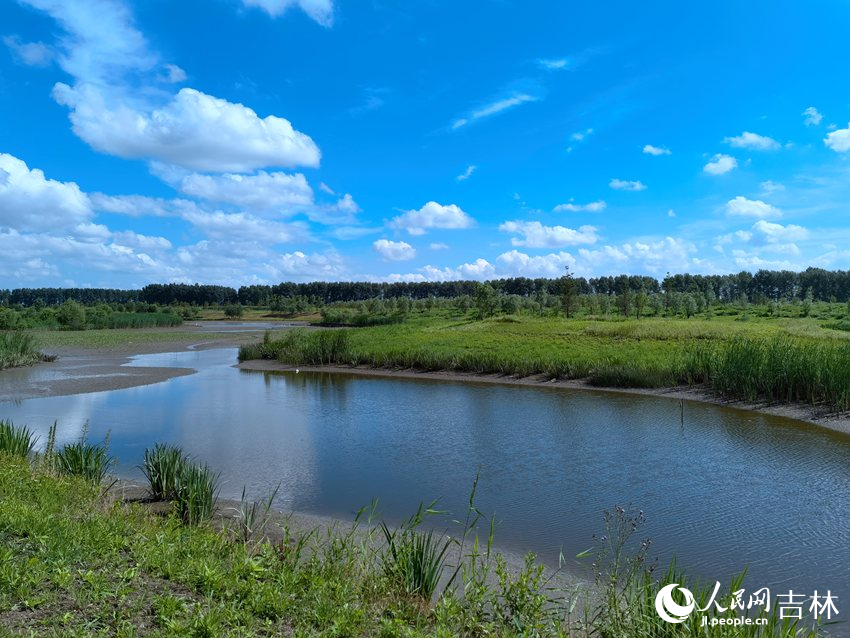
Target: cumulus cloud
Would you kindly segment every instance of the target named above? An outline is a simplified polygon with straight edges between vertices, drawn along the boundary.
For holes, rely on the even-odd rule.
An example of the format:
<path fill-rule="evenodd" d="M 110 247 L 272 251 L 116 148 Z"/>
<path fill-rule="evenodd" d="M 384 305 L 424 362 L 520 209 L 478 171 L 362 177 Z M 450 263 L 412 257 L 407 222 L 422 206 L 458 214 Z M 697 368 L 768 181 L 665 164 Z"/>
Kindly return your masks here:
<path fill-rule="evenodd" d="M 616 190 L 635 191 L 642 191 L 646 189 L 646 185 L 639 181 L 626 181 L 615 178 L 609 182 L 609 187 Z"/>
<path fill-rule="evenodd" d="M 850 151 L 850 124 L 848 124 L 848 128 L 835 130 L 829 133 L 824 140 L 826 146 L 836 152 L 844 153 L 845 152 Z"/>
<path fill-rule="evenodd" d="M 47 178 L 42 170 L 29 168 L 25 162 L 9 154 L 0 153 L 0 225 L 24 231 L 43 230 L 55 230 L 69 227 L 88 221 L 92 214 L 91 203 L 88 196 L 73 182 L 63 182 Z"/>
<path fill-rule="evenodd" d="M 778 150 L 781 146 L 779 142 L 771 138 L 754 133 L 746 131 L 740 135 L 733 137 L 728 137 L 724 138 L 724 142 L 736 148 L 742 148 L 751 150 L 766 151 Z"/>
<path fill-rule="evenodd" d="M 606 201 L 599 200 L 583 204 L 577 204 L 571 201 L 567 203 L 555 206 L 553 210 L 556 212 L 602 212 L 607 206 Z"/>
<path fill-rule="evenodd" d="M 804 115 L 804 122 L 806 126 L 816 126 L 820 124 L 824 116 L 814 107 L 810 106 L 803 111 L 802 115 Z"/>
<path fill-rule="evenodd" d="M 762 219 L 756 222 L 752 228 L 755 237 L 760 240 L 769 243 L 795 242 L 808 238 L 808 230 L 798 225 L 789 224 L 784 226 L 780 224 L 766 221 Z"/>
<path fill-rule="evenodd" d="M 469 165 L 464 172 L 457 176 L 456 179 L 458 181 L 464 181 L 470 178 L 477 168 L 477 166 L 473 165 Z"/>
<path fill-rule="evenodd" d="M 726 211 L 729 216 L 747 217 L 763 219 L 781 216 L 781 211 L 777 208 L 761 200 L 751 200 L 742 196 L 738 196 L 733 199 L 728 201 L 726 205 Z"/>
<path fill-rule="evenodd" d="M 291 7 L 298 7 L 314 20 L 323 26 L 328 27 L 332 26 L 333 22 L 334 12 L 333 0 L 243 0 L 243 4 L 248 7 L 258 7 L 267 13 L 272 17 L 277 17 L 281 15 Z"/>
<path fill-rule="evenodd" d="M 737 168 L 738 164 L 736 158 L 725 154 L 715 154 L 709 162 L 703 167 L 703 171 L 712 175 L 723 175 Z"/>
<path fill-rule="evenodd" d="M 53 61 L 55 53 L 50 47 L 41 42 L 24 42 L 17 36 L 13 35 L 3 36 L 3 41 L 13 54 L 15 58 L 24 64 L 31 66 L 42 67 L 49 65 Z"/>
<path fill-rule="evenodd" d="M 231 241 L 235 242 L 244 241 L 261 241 L 268 244 L 290 243 L 299 240 L 304 240 L 307 235 L 306 227 L 300 223 L 286 224 L 255 217 L 245 213 L 204 212 L 199 210 L 186 211 L 182 217 L 204 233 L 207 237 L 223 241 Z"/>
<path fill-rule="evenodd" d="M 373 249 L 386 260 L 393 261 L 401 261 L 413 259 L 416 255 L 416 251 L 411 245 L 406 242 L 400 241 L 397 242 L 384 239 L 379 239 L 373 243 Z"/>
<path fill-rule="evenodd" d="M 193 170 L 220 172 L 246 172 L 265 167 L 319 166 L 320 151 L 310 137 L 295 130 L 288 120 L 272 115 L 262 118 L 246 106 L 228 102 L 189 88 L 182 89 L 166 104 L 149 112 L 140 111 L 122 102 L 115 102 L 94 86 L 86 84 L 73 87 L 58 82 L 53 93 L 58 102 L 69 107 L 74 132 L 95 149 L 124 158 L 157 160 Z"/>
<path fill-rule="evenodd" d="M 536 221 L 506 221 L 499 226 L 499 231 L 521 235 L 521 237 L 515 237 L 510 241 L 514 246 L 534 248 L 555 248 L 583 244 L 594 244 L 598 239 L 596 227 L 585 225 L 576 230 L 561 226 L 546 226 Z"/>
<path fill-rule="evenodd" d="M 389 222 L 389 226 L 394 229 L 405 230 L 411 235 L 423 235 L 430 229 L 466 229 L 475 226 L 474 219 L 456 205 L 442 205 L 430 200 L 421 209 L 407 211 L 403 215 L 395 217 Z"/>
<path fill-rule="evenodd" d="M 331 251 L 324 253 L 317 253 L 307 254 L 301 251 L 280 255 L 276 255 L 269 264 L 270 273 L 273 279 L 278 281 L 291 279 L 304 280 L 330 280 L 339 279 L 347 273 L 344 261 L 338 253 Z"/>
<path fill-rule="evenodd" d="M 313 192 L 304 175 L 260 171 L 254 175 L 246 175 L 227 173 L 219 175 L 206 175 L 194 173 L 184 176 L 178 184 L 179 190 L 188 195 L 209 201 L 226 203 L 254 211 L 270 211 L 282 214 L 299 208 L 310 207 L 313 203 Z M 349 200 L 342 203 L 345 208 L 350 209 L 353 202 Z"/>
<path fill-rule="evenodd" d="M 650 144 L 646 144 L 643 148 L 642 152 L 645 154 L 649 154 L 655 156 L 668 155 L 672 154 L 670 150 L 664 147 L 658 147 Z"/>

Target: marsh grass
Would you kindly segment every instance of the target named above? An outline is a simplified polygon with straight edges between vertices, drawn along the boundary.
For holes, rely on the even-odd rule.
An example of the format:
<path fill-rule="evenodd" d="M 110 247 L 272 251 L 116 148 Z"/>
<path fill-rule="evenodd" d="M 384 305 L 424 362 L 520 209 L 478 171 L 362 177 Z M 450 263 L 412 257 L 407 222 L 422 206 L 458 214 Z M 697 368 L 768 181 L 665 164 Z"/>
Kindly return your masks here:
<path fill-rule="evenodd" d="M 434 531 L 420 529 L 426 517 L 442 513 L 434 509 L 435 501 L 426 507 L 422 502 L 416 513 L 404 522 L 398 528 L 392 529 L 383 521 L 380 526 L 387 545 L 382 562 L 386 576 L 400 587 L 408 594 L 420 597 L 425 603 L 429 603 L 436 592 L 446 566 L 446 555 L 449 549 L 455 542 L 452 538 Z"/>
<path fill-rule="evenodd" d="M 0 452 L 21 457 L 28 458 L 33 451 L 37 442 L 38 438 L 27 426 L 16 426 L 9 420 L 0 420 Z"/>
<path fill-rule="evenodd" d="M 94 444 L 83 440 L 63 446 L 55 454 L 55 464 L 58 471 L 67 475 L 81 477 L 95 484 L 100 484 L 106 477 L 114 464 L 114 458 L 109 456 L 107 444 Z"/>
<path fill-rule="evenodd" d="M 173 500 L 177 514 L 184 524 L 190 526 L 197 526 L 207 522 L 212 518 L 215 510 L 215 503 L 220 490 L 220 474 L 212 471 L 208 466 L 199 464 L 183 463 L 178 476 L 176 492 Z"/>
<path fill-rule="evenodd" d="M 149 484 L 151 499 L 162 501 L 173 501 L 177 496 L 179 481 L 185 466 L 188 461 L 181 448 L 171 445 L 158 443 L 153 447 L 145 450 L 143 463 L 141 469 Z"/>
<path fill-rule="evenodd" d="M 232 508 L 236 515 L 236 532 L 238 540 L 246 544 L 263 535 L 270 521 L 272 505 L 280 489 L 280 482 L 273 491 L 266 497 L 259 500 L 250 501 L 247 496 L 247 488 L 243 488 L 238 508 Z"/>
<path fill-rule="evenodd" d="M 7 331 L 0 331 L 0 370 L 7 368 L 30 365 L 39 362 L 54 359 L 39 351 L 32 335 L 18 330 L 11 330 Z"/>

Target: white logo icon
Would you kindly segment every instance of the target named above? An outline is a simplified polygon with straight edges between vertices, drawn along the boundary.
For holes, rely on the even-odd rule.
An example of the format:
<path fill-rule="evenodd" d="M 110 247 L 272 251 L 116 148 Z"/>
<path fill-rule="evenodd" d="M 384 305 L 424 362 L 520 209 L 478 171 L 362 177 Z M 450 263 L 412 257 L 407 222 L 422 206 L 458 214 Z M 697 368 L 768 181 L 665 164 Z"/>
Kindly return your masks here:
<path fill-rule="evenodd" d="M 667 622 L 676 624 L 684 622 L 695 607 L 694 595 L 687 589 L 683 587 L 678 587 L 678 582 L 664 586 L 658 593 L 655 600 L 655 605 L 657 612 L 662 619 Z M 677 587 L 685 598 L 685 605 L 680 605 L 673 600 L 672 593 Z"/>

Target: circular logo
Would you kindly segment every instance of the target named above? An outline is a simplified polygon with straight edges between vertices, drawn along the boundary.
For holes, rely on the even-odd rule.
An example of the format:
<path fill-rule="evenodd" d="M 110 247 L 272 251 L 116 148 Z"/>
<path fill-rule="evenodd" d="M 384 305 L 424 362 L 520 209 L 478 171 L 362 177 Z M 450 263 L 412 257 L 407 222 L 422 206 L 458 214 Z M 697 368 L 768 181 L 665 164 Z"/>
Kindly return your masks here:
<path fill-rule="evenodd" d="M 655 605 L 658 615 L 665 621 L 671 623 L 680 623 L 684 622 L 695 607 L 694 595 L 687 589 L 683 587 L 678 587 L 678 583 L 674 583 L 665 586 L 659 590 L 655 600 Z M 673 592 L 677 587 L 685 598 L 685 605 L 680 605 L 674 601 L 672 596 Z"/>

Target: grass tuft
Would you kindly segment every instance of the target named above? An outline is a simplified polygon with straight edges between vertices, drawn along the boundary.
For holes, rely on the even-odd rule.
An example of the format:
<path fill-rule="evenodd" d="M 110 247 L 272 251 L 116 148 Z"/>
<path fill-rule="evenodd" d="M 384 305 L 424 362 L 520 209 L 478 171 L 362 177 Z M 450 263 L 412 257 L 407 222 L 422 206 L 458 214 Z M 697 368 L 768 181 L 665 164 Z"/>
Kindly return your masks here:
<path fill-rule="evenodd" d="M 26 458 L 30 456 L 35 446 L 38 437 L 32 433 L 28 427 L 24 426 L 14 426 L 12 422 L 8 420 L 0 420 L 0 452 L 4 452 L 8 454 Z"/>

